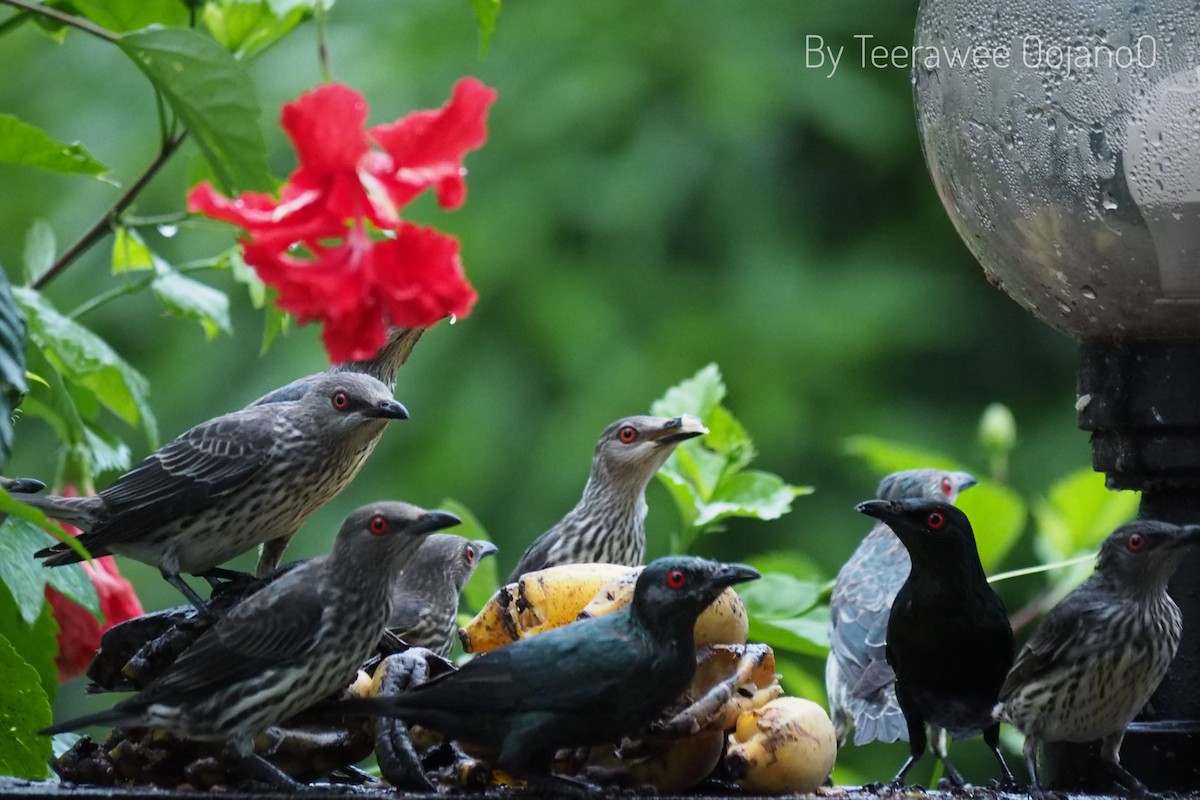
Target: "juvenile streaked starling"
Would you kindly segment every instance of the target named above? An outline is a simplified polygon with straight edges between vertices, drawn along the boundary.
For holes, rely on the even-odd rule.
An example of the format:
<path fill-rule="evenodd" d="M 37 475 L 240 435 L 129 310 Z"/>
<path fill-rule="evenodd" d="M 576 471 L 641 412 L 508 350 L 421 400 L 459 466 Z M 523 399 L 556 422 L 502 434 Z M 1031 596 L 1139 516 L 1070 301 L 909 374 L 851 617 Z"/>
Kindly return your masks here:
<path fill-rule="evenodd" d="M 457 670 L 393 697 L 349 700 L 338 707 L 350 714 L 394 716 L 435 730 L 452 739 L 494 749 L 499 768 L 552 790 L 587 788 L 575 780 L 549 775 L 554 755 L 560 747 L 578 747 L 613 742 L 644 727 L 688 686 L 697 666 L 693 629 L 698 616 L 727 586 L 759 577 L 751 568 L 683 556 L 655 559 L 639 576 L 630 606 L 606 616 L 589 618 L 524 639 L 477 657 Z"/>
<path fill-rule="evenodd" d="M 85 497 L 21 496 L 21 500 L 85 531 L 78 539 L 94 557 L 114 553 L 153 565 L 199 609 L 205 605 L 179 574 L 219 573 L 218 565 L 262 543 L 289 539 L 317 509 L 339 493 L 357 473 L 388 421 L 407 418 L 407 411 L 378 380 L 362 374 L 338 373 L 315 377 L 308 390 L 297 399 L 250 407 L 202 423 L 157 450 L 99 494 Z M 50 567 L 80 561 L 80 557 L 62 542 L 35 553 Z"/>
<path fill-rule="evenodd" d="M 590 474 L 581 499 L 556 525 L 536 539 L 522 556 L 506 582 L 513 582 L 525 573 L 563 564 L 595 562 L 639 566 L 643 563 L 645 551 L 646 486 L 679 442 L 708 433 L 701 421 L 688 414 L 673 418 L 636 416 L 620 419 L 610 424 L 601 435 L 594 452 Z"/>
<path fill-rule="evenodd" d="M 139 693 L 116 704 L 114 708 L 58 724 L 40 732 L 46 735 L 97 725 L 158 727 L 192 740 L 226 740 L 230 751 L 255 776 L 279 787 L 293 784 L 283 773 L 252 752 L 255 735 L 347 687 L 361 663 L 375 649 L 391 611 L 391 595 L 395 579 L 427 533 L 458 524 L 458 518 L 446 512 L 424 510 L 406 503 L 380 502 L 357 509 L 343 522 L 330 555 L 302 563 L 238 604 L 204 633 L 169 669 Z"/>
<path fill-rule="evenodd" d="M 491 542 L 480 540 L 473 541 L 451 534 L 434 534 L 425 539 L 397 580 L 393 594 L 393 611 L 386 628 L 410 645 L 424 647 L 443 657 L 450 655 L 457 633 L 457 616 L 460 595 L 481 561 L 498 551 Z"/>
<path fill-rule="evenodd" d="M 1103 542 L 1093 575 L 1058 604 L 1043 619 L 1021 651 L 1000 692 L 996 718 L 1013 723 L 1025 736 L 1024 754 L 1035 796 L 1044 796 L 1037 770 L 1037 751 L 1040 743 L 1101 741 L 1100 754 L 1111 774 L 1125 789 L 1140 797 L 1148 794 L 1145 785 L 1120 765 L 1120 748 L 1127 725 L 1143 709 L 1166 674 L 1178 648 L 1182 631 L 1181 613 L 1165 587 L 1184 556 L 1187 546 L 1200 539 L 1200 526 L 1182 526 L 1141 519 L 1118 528 Z"/>
<path fill-rule="evenodd" d="M 892 604 L 910 571 L 909 552 L 885 523 L 876 523 L 837 575 L 830 601 L 830 651 L 826 666 L 826 687 L 839 747 L 844 746 L 852 729 L 856 746 L 875 741 L 891 742 L 908 739 L 906 724 L 895 695 L 894 674 L 885 657 L 886 632 Z M 954 503 L 959 493 L 978 482 L 966 472 L 948 472 L 932 469 L 914 469 L 889 474 L 879 483 L 877 498 L 883 500 L 922 498 Z M 940 742 L 941 732 L 934 732 L 935 740 Z"/>
<path fill-rule="evenodd" d="M 927 748 L 926 724 L 941 729 L 957 739 L 981 733 L 1000 764 L 1006 786 L 1014 781 L 999 749 L 999 724 L 991 717 L 998 693 L 1013 662 L 1014 637 L 1003 602 L 989 585 L 980 562 L 972 528 L 964 512 L 949 504 L 924 498 L 896 501 L 875 500 L 861 503 L 857 509 L 886 523 L 909 551 L 912 570 L 894 600 L 887 629 L 886 658 L 896 674 L 896 695 L 907 725 L 911 753 L 892 782 L 902 786 L 905 776 Z M 957 786 L 966 785 L 939 743 L 938 750 L 948 779 Z"/>

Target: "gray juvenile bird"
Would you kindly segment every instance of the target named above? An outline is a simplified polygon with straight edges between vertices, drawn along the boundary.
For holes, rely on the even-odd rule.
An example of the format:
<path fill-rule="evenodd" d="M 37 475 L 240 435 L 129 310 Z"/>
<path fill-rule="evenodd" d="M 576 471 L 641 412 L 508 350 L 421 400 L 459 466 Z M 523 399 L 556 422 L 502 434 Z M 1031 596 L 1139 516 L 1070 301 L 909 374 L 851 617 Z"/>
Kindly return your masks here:
<path fill-rule="evenodd" d="M 688 414 L 673 418 L 636 416 L 620 419 L 610 424 L 600 436 L 594 452 L 590 474 L 581 499 L 556 525 L 536 539 L 524 553 L 508 578 L 511 583 L 525 573 L 563 564 L 600 562 L 639 566 L 643 563 L 645 551 L 645 519 L 648 509 L 644 494 L 646 486 L 679 443 L 708 432 L 700 420 Z"/>
<path fill-rule="evenodd" d="M 1025 736 L 1024 754 L 1035 796 L 1044 796 L 1035 764 L 1040 743 L 1101 741 L 1101 757 L 1116 780 L 1129 791 L 1142 797 L 1147 787 L 1120 765 L 1119 750 L 1127 725 L 1143 709 L 1166 674 L 1180 642 L 1182 623 L 1180 611 L 1165 589 L 1168 581 L 1182 560 L 1187 546 L 1200 539 L 1200 526 L 1181 527 L 1167 523 L 1142 520 L 1119 527 L 1103 542 L 1093 575 L 1048 612 L 1021 651 L 1000 692 L 995 716 L 1016 726 Z"/>
<path fill-rule="evenodd" d="M 655 559 L 639 576 L 630 605 L 609 615 L 589 618 L 518 641 L 472 659 L 460 669 L 392 697 L 347 700 L 338 707 L 347 713 L 397 717 L 435 730 L 450 738 L 496 750 L 498 767 L 552 790 L 593 788 L 574 780 L 549 775 L 556 750 L 614 742 L 643 728 L 688 686 L 697 667 L 693 630 L 697 617 L 727 586 L 759 577 L 750 567 L 682 556 Z"/>
<path fill-rule="evenodd" d="M 388 421 L 407 418 L 407 411 L 378 380 L 362 374 L 338 373 L 315 377 L 307 391 L 296 399 L 246 408 L 202 423 L 160 448 L 96 496 L 72 497 L 22 495 L 21 500 L 85 531 L 78 539 L 94 557 L 114 553 L 157 567 L 165 578 L 201 610 L 205 605 L 179 574 L 224 575 L 217 566 L 261 543 L 289 539 L 314 512 L 337 494 L 354 478 Z M 62 542 L 35 553 L 50 567 L 80 561 L 80 557 Z"/>
<path fill-rule="evenodd" d="M 366 374 L 378 380 L 391 391 L 395 389 L 397 371 L 408 359 L 416 343 L 424 332 L 425 328 L 392 328 L 385 343 L 371 360 L 339 363 L 323 371 L 302 377 L 272 391 L 252 402 L 253 406 L 299 399 L 310 390 L 315 380 L 329 375 L 350 372 Z M 278 566 L 291 537 L 282 537 L 262 543 L 256 574 L 263 576 Z M 363 458 L 369 456 L 382 434 L 382 429 L 368 446 Z"/>
<path fill-rule="evenodd" d="M 391 610 L 391 595 L 395 579 L 426 534 L 460 523 L 454 515 L 397 502 L 379 502 L 357 509 L 343 523 L 330 554 L 302 563 L 231 609 L 195 642 L 169 669 L 140 692 L 107 710 L 51 726 L 40 733 L 49 735 L 95 725 L 158 727 L 192 740 L 226 740 L 232 756 L 243 762 L 251 775 L 277 786 L 295 788 L 289 777 L 252 752 L 255 735 L 347 687 L 364 659 L 375 649 Z"/>
<path fill-rule="evenodd" d="M 473 541 L 451 534 L 433 534 L 425 540 L 397 579 L 393 596 L 393 611 L 386 628 L 410 645 L 424 647 L 443 657 L 450 655 L 456 636 L 460 594 L 482 560 L 498 551 L 491 542 L 480 540 Z"/>
<path fill-rule="evenodd" d="M 1015 783 L 999 749 L 999 723 L 994 721 L 991 713 L 1014 656 L 1014 636 L 1002 601 L 988 583 L 979 558 L 971 525 L 962 511 L 946 503 L 921 498 L 897 501 L 867 501 L 857 509 L 888 524 L 910 553 L 911 569 L 893 604 L 887 630 L 886 657 L 896 676 L 896 697 L 907 723 L 911 753 L 893 780 L 895 787 L 903 784 L 904 778 L 927 748 L 926 725 L 944 730 L 956 740 L 981 733 L 1002 768 L 1004 785 Z M 966 784 L 943 751 L 939 752 L 948 779 L 958 787 Z"/>
<path fill-rule="evenodd" d="M 907 549 L 884 522 L 876 523 L 837 575 L 830 601 L 830 651 L 826 666 L 826 687 L 839 747 L 844 746 L 853 729 L 855 746 L 875 741 L 891 742 L 908 739 L 905 720 L 895 696 L 895 675 L 885 656 L 886 632 L 892 604 L 909 573 L 911 564 Z M 892 473 L 880 482 L 876 497 L 882 500 L 922 498 L 954 503 L 959 493 L 978 482 L 967 472 L 949 472 L 932 469 L 915 469 Z M 941 732 L 934 733 L 935 746 L 941 751 L 945 746 Z"/>

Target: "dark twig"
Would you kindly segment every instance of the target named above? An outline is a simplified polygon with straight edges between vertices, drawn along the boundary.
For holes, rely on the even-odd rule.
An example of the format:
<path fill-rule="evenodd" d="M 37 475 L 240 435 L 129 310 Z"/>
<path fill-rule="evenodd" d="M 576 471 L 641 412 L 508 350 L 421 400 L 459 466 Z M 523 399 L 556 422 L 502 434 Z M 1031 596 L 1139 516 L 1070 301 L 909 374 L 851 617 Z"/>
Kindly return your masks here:
<path fill-rule="evenodd" d="M 111 43 L 116 43 L 120 37 L 115 33 L 105 28 L 98 26 L 83 18 L 69 14 L 48 5 L 20 0 L 0 0 L 1 3 L 22 9 L 27 12 L 44 16 L 78 29 Z"/>
<path fill-rule="evenodd" d="M 181 130 L 164 141 L 158 154 L 137 179 L 117 198 L 109 209 L 87 230 L 55 260 L 53 264 L 32 283 L 32 288 L 41 289 L 84 252 L 105 236 L 111 229 L 114 222 L 131 203 L 175 152 L 186 137 L 186 130 Z M 0 0 L 0 2 L 13 3 L 18 0 Z"/>

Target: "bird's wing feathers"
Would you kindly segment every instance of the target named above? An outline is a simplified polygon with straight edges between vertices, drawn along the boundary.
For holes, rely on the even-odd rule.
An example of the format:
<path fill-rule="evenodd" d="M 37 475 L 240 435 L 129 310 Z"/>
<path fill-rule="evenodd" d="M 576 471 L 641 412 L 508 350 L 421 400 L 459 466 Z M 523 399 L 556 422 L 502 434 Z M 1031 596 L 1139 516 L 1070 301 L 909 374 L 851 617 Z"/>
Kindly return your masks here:
<path fill-rule="evenodd" d="M 884 647 L 891 606 L 909 571 L 907 554 L 902 544 L 885 526 L 877 525 L 839 572 L 831 602 L 831 657 L 836 658 L 841 678 L 852 687 L 859 684 L 864 674 L 876 664 L 886 666 Z"/>
<path fill-rule="evenodd" d="M 101 493 L 108 511 L 89 539 L 88 546 L 103 546 L 128 540 L 179 517 L 192 513 L 218 497 L 239 488 L 254 478 L 264 467 L 271 455 L 276 439 L 271 412 L 248 413 L 241 412 L 214 419 L 193 428 L 155 452 Z"/>
<path fill-rule="evenodd" d="M 1032 636 L 1021 650 L 1000 691 L 999 698 L 1001 703 L 1021 687 L 1061 665 L 1060 655 L 1064 652 L 1074 649 L 1080 637 L 1093 628 L 1092 617 L 1105 614 L 1101 606 L 1087 601 L 1080 602 L 1078 594 L 1072 594 L 1060 603 L 1045 616 Z"/>
<path fill-rule="evenodd" d="M 418 626 L 420 622 L 435 612 L 431 603 L 416 596 L 409 594 L 394 599 L 392 613 L 388 625 L 389 629 L 402 639 L 406 639 L 406 634 Z"/>
<path fill-rule="evenodd" d="M 204 692 L 228 685 L 242 676 L 257 673 L 268 667 L 281 666 L 310 652 L 319 639 L 325 605 L 319 593 L 312 591 L 312 584 L 319 583 L 312 574 L 318 559 L 298 567 L 242 602 L 199 638 L 165 673 L 146 688 L 140 698 L 152 703 L 155 697 Z"/>

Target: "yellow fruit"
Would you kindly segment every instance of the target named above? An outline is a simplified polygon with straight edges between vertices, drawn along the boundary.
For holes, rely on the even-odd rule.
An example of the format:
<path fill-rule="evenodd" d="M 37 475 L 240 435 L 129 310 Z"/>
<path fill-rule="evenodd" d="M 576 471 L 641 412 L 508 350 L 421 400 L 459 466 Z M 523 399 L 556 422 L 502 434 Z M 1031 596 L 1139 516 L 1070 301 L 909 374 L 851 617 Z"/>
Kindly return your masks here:
<path fill-rule="evenodd" d="M 634 757 L 619 757 L 611 745 L 592 748 L 587 761 L 588 766 L 623 773 L 627 784 L 632 787 L 652 786 L 661 793 L 677 793 L 689 789 L 704 780 L 719 763 L 724 743 L 724 733 L 720 730 L 709 730 L 685 738 L 663 741 L 656 740 L 641 742 Z"/>
<path fill-rule="evenodd" d="M 793 697 L 780 697 L 757 709 L 743 713 L 729 738 L 725 764 L 745 791 L 767 793 L 810 793 L 822 785 L 833 769 L 837 750 L 834 728 L 825 710 L 812 701 Z"/>
<path fill-rule="evenodd" d="M 713 644 L 746 644 L 748 633 L 748 616 L 741 599 L 732 588 L 727 588 L 698 618 L 695 628 L 695 643 L 698 648 Z M 613 612 L 629 604 L 632 600 L 633 590 L 642 567 L 637 570 L 615 578 L 601 587 L 594 597 L 579 613 L 580 618 L 602 616 Z"/>

